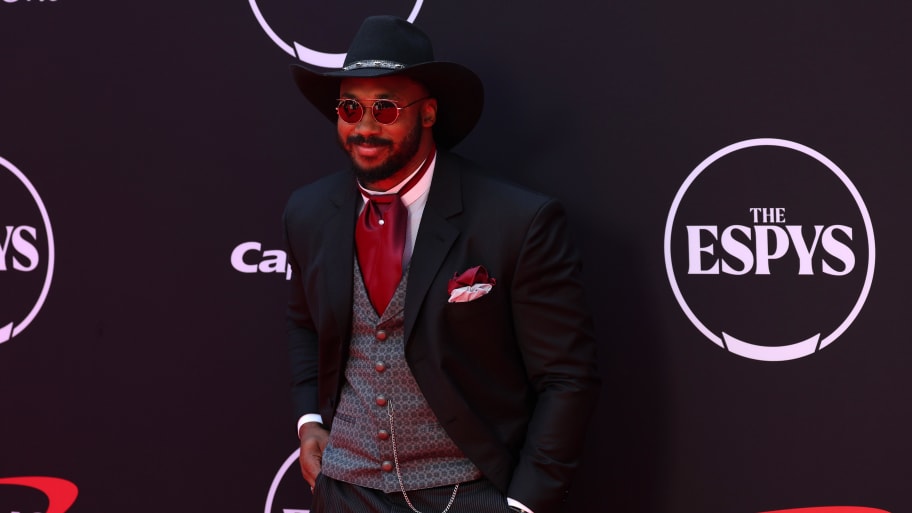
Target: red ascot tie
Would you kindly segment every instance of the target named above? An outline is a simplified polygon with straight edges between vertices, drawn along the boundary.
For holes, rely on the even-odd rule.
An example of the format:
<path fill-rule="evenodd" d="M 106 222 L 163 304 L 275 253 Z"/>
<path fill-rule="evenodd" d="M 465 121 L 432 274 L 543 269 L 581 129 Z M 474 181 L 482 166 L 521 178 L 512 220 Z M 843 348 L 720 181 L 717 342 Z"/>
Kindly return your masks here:
<path fill-rule="evenodd" d="M 355 237 L 358 261 L 370 301 L 378 314 L 382 315 L 391 300 L 402 277 L 403 264 L 402 258 L 405 245 L 406 229 L 408 222 L 408 212 L 400 197 L 408 192 L 426 173 L 435 155 L 433 148 L 419 170 L 396 194 L 366 195 L 368 200 L 361 213 L 356 226 Z"/>

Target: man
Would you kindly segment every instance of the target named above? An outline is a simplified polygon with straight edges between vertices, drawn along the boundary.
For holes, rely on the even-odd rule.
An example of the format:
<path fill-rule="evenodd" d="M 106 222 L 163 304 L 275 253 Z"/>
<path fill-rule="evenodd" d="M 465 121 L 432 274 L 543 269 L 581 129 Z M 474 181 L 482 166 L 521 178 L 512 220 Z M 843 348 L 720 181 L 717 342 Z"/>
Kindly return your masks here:
<path fill-rule="evenodd" d="M 342 70 L 323 74 L 297 65 L 291 68 L 297 85 L 309 100 L 336 124 L 341 147 L 350 157 L 354 172 L 335 173 L 293 193 L 283 219 L 293 276 L 288 312 L 294 402 L 299 421 L 301 471 L 314 492 L 314 512 L 559 512 L 581 452 L 585 430 L 596 399 L 599 382 L 590 317 L 584 308 L 577 253 L 569 242 L 563 209 L 552 199 L 476 174 L 467 162 L 446 152 L 470 132 L 482 112 L 483 92 L 478 76 L 460 65 L 435 61 L 427 35 L 403 19 L 381 16 L 366 19 L 352 43 Z"/>

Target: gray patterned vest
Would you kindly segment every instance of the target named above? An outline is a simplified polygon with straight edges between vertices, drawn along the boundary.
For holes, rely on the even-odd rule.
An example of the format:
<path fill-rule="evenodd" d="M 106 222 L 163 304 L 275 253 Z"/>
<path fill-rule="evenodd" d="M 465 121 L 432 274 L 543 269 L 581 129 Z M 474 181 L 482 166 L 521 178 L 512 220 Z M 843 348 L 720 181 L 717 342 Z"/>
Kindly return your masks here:
<path fill-rule="evenodd" d="M 396 472 L 393 450 L 393 437 L 404 487 L 409 490 L 456 484 L 480 478 L 482 474 L 462 453 L 441 427 L 422 394 L 407 364 L 404 353 L 404 308 L 408 269 L 404 273 L 393 298 L 382 317 L 378 317 L 369 300 L 356 259 L 354 273 L 352 337 L 349 357 L 345 371 L 346 380 L 332 426 L 329 442 L 323 454 L 322 472 L 331 478 L 387 492 L 399 491 L 400 487 Z"/>

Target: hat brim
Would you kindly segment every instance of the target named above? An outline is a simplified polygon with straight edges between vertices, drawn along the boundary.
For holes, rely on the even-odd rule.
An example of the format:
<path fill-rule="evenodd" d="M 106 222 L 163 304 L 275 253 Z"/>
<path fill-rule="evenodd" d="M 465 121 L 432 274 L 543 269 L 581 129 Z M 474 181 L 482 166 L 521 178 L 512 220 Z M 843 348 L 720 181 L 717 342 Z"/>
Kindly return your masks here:
<path fill-rule="evenodd" d="M 436 145 L 445 150 L 453 147 L 470 133 L 481 116 L 484 100 L 483 86 L 478 76 L 470 70 L 456 63 L 437 61 L 418 64 L 395 70 L 372 68 L 361 68 L 320 73 L 296 64 L 291 65 L 292 75 L 297 86 L 307 99 L 335 125 L 337 118 L 335 107 L 339 95 L 341 82 L 346 78 L 367 77 L 406 76 L 423 84 L 437 101 L 437 118 L 433 128 Z"/>

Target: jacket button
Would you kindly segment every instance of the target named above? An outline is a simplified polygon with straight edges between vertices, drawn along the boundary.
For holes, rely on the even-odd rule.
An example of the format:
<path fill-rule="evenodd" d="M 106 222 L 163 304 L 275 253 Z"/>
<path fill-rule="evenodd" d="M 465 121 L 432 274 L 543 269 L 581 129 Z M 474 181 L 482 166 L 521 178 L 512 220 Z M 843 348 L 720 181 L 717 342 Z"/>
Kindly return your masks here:
<path fill-rule="evenodd" d="M 387 398 L 383 395 L 378 395 L 375 400 L 377 405 L 382 407 L 387 405 Z"/>
<path fill-rule="evenodd" d="M 384 472 L 388 472 L 392 471 L 394 467 L 393 462 L 389 461 L 383 461 L 381 464 L 381 468 Z"/>
<path fill-rule="evenodd" d="M 379 361 L 375 363 L 375 370 L 379 373 L 380 373 L 384 372 L 387 368 L 386 364 L 381 361 Z"/>
<path fill-rule="evenodd" d="M 386 430 L 382 429 L 378 431 L 378 438 L 381 440 L 385 440 L 389 439 L 390 435 L 390 433 Z"/>
<path fill-rule="evenodd" d="M 385 341 L 388 337 L 388 336 L 385 330 L 378 330 L 375 335 L 376 340 L 381 341 Z"/>

